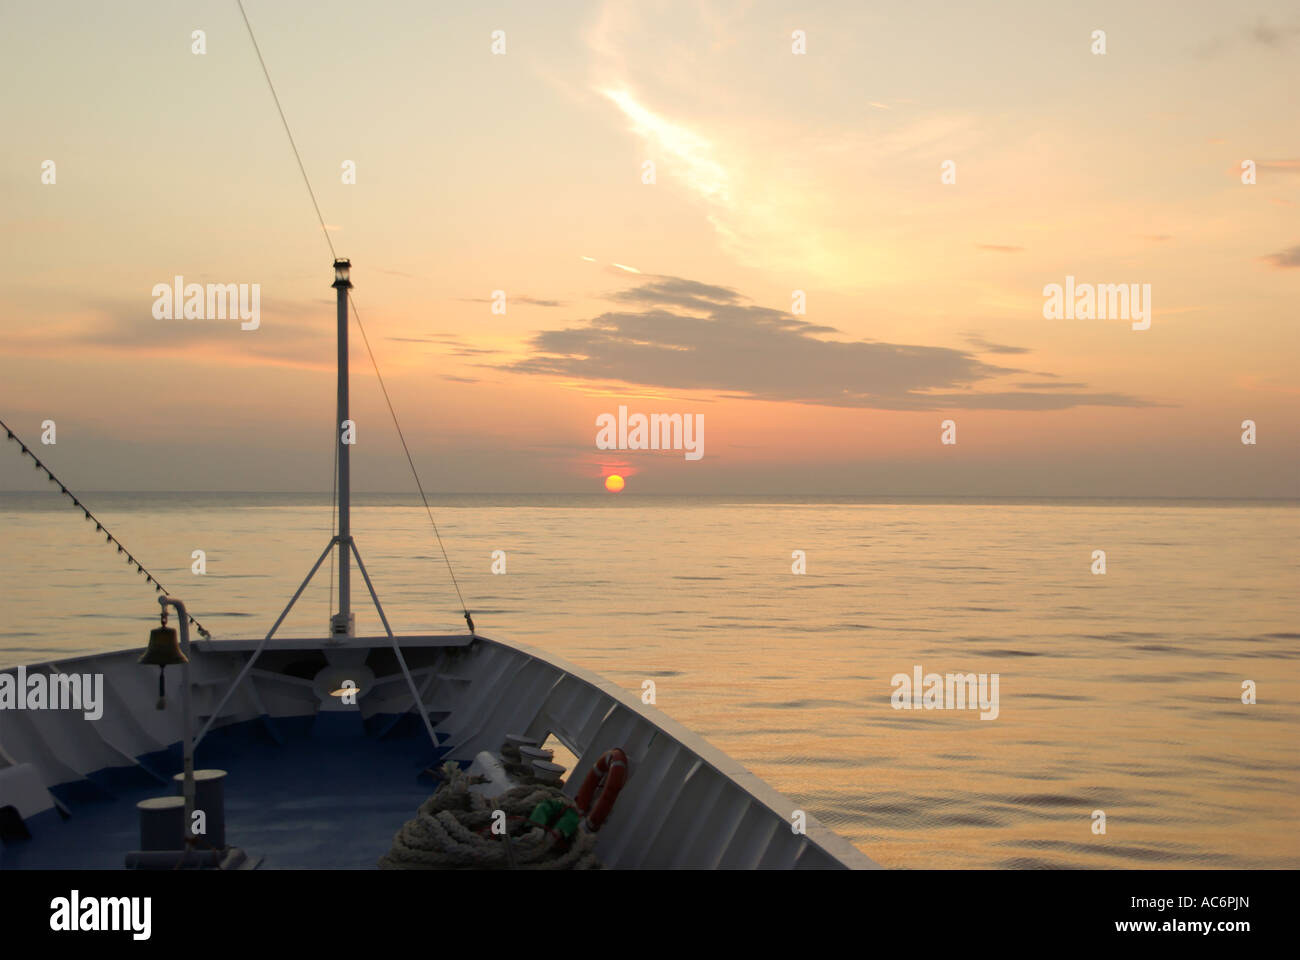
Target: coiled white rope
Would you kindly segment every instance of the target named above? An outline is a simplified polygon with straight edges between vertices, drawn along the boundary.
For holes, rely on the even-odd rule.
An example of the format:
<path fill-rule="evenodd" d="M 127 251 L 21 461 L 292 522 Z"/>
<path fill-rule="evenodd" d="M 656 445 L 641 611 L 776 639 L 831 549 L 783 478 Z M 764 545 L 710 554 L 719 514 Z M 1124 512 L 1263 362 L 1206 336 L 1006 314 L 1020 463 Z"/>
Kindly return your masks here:
<path fill-rule="evenodd" d="M 391 851 L 379 860 L 379 869 L 529 869 L 533 870 L 600 869 L 594 854 L 596 836 L 581 827 L 569 841 L 555 832 L 526 820 L 537 805 L 554 798 L 572 804 L 557 786 L 538 783 L 524 783 L 491 800 L 469 791 L 470 779 L 456 764 L 444 765 L 444 780 L 436 792 L 421 805 L 415 816 L 395 834 Z M 506 835 L 485 835 L 482 831 L 500 818 L 495 812 L 504 812 L 507 830 Z"/>

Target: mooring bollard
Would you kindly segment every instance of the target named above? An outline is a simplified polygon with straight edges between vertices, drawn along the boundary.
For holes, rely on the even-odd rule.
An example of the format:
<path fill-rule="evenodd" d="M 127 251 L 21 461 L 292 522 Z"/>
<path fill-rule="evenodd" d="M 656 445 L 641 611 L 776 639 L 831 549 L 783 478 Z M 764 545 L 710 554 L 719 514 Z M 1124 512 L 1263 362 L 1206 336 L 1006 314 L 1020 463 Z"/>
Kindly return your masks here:
<path fill-rule="evenodd" d="M 190 826 L 200 848 L 214 848 L 221 851 L 226 846 L 224 812 L 224 781 L 227 776 L 227 771 L 216 769 L 194 770 L 195 795 L 194 800 L 194 812 L 203 814 L 201 818 L 195 817 L 204 832 L 200 832 L 193 821 Z M 179 791 L 183 791 L 184 773 L 178 773 L 173 778 Z"/>
<path fill-rule="evenodd" d="M 185 847 L 185 831 L 184 826 L 185 800 L 180 795 L 145 799 L 137 803 L 140 820 L 140 851 L 182 851 Z"/>

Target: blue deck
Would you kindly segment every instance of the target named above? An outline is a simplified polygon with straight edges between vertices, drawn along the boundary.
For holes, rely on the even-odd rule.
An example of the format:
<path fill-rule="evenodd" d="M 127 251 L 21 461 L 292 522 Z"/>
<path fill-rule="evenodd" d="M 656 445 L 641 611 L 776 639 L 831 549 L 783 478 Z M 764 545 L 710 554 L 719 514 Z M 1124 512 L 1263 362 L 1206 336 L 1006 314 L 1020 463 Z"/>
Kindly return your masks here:
<path fill-rule="evenodd" d="M 407 715 L 400 718 L 372 718 L 362 735 L 323 736 L 311 717 L 251 721 L 211 731 L 196 751 L 196 768 L 218 768 L 230 772 L 225 782 L 226 840 L 254 857 L 264 857 L 262 868 L 372 869 L 390 847 L 393 836 L 437 786 L 425 771 L 440 764 L 448 746 L 434 750 L 418 717 Z M 51 790 L 72 814 L 67 820 L 52 810 L 27 821 L 32 839 L 0 846 L 0 869 L 31 868 L 74 869 L 122 869 L 126 852 L 139 849 L 138 800 L 175 793 L 169 778 L 182 769 L 179 743 L 168 750 L 140 757 L 141 767 L 109 768 Z"/>

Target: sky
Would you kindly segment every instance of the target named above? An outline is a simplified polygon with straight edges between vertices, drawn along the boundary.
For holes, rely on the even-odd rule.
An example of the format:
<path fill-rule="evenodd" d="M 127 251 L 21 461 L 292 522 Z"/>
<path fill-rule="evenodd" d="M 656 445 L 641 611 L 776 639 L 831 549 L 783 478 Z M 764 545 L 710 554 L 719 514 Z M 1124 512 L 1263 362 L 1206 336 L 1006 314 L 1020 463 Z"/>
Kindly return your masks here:
<path fill-rule="evenodd" d="M 1300 217 L 1300 12 L 1293 3 L 561 3 L 244 2 L 336 252 L 352 259 L 355 303 L 427 490 L 435 492 L 600 492 L 604 475 L 623 474 L 629 493 L 782 493 L 886 495 L 1294 497 L 1300 495 Z M 0 16 L 0 225 L 0 418 L 35 448 L 49 419 L 57 439 L 37 452 L 73 490 L 329 490 L 335 433 L 332 257 L 235 2 L 9 2 Z M 402 492 L 414 486 L 357 327 L 352 330 L 353 489 Z M 704 417 L 704 453 L 598 449 L 596 419 L 619 410 Z M 259 284 L 259 327 L 244 331 L 237 319 L 155 318 L 155 284 Z M 1150 285 L 1150 328 L 1135 331 L 1127 318 L 1045 318 L 1045 286 L 1075 283 Z M 39 479 L 12 445 L 0 462 L 0 490 L 37 488 Z M 1246 419 L 1255 421 L 1256 444 L 1241 443 Z"/>

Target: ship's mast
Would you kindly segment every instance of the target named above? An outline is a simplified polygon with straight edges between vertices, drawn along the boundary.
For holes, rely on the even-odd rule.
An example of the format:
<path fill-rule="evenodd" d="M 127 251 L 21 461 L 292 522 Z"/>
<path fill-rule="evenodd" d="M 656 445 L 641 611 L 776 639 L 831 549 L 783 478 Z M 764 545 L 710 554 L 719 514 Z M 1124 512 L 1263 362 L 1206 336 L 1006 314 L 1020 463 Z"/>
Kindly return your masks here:
<path fill-rule="evenodd" d="M 369 652 L 367 644 L 355 646 L 355 616 L 351 608 L 350 581 L 351 563 L 353 559 L 369 593 L 380 621 L 431 741 L 436 746 L 439 742 L 422 695 L 408 667 L 398 638 L 393 631 L 351 535 L 350 522 L 350 451 L 354 438 L 354 429 L 349 417 L 349 377 L 348 328 L 350 279 L 350 260 L 335 258 L 334 265 L 335 279 L 333 285 L 337 294 L 337 432 L 339 528 L 266 635 L 258 644 L 218 703 L 194 742 L 198 744 L 218 717 L 233 693 L 241 684 L 330 553 L 337 547 L 340 567 L 339 610 L 330 617 L 330 636 L 322 646 L 329 664 L 323 671 L 357 666 L 363 663 Z M 332 685 L 325 688 L 331 700 L 330 712 L 337 711 L 332 701 L 337 694 Z M 473 623 L 467 610 L 465 615 L 472 637 Z M 332 684 L 333 676 L 324 676 Z M 343 706 L 355 708 L 355 702 Z"/>
<path fill-rule="evenodd" d="M 331 635 L 333 639 L 349 638 L 355 635 L 355 622 L 351 607 L 350 584 L 350 562 L 353 549 L 350 527 L 350 462 L 349 455 L 355 429 L 349 418 L 348 300 L 352 285 L 349 278 L 350 264 L 349 259 L 335 259 L 334 266 L 337 301 L 337 410 L 336 430 L 339 512 L 338 540 L 339 572 L 338 613 L 331 618 Z"/>

